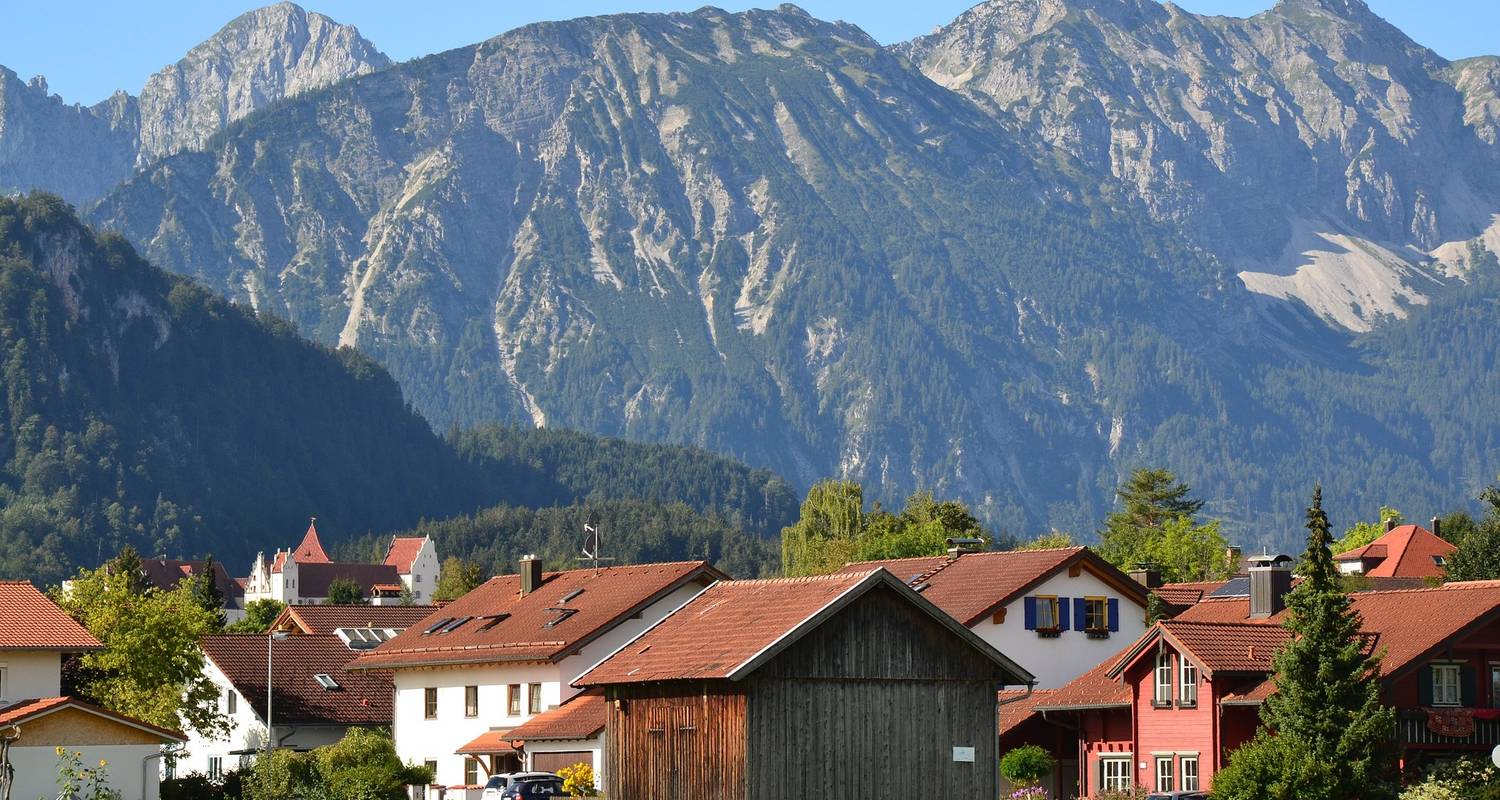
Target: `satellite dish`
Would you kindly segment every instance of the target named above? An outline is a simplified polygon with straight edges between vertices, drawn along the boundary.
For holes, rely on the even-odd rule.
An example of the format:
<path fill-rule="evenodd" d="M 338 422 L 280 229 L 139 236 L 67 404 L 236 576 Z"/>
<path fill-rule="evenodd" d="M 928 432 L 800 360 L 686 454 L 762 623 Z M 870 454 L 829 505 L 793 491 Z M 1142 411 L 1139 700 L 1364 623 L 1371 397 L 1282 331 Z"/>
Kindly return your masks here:
<path fill-rule="evenodd" d="M 1500 767 L 1500 745 L 1498 745 L 1492 750 L 1491 757 L 1492 762 L 1498 767 Z"/>

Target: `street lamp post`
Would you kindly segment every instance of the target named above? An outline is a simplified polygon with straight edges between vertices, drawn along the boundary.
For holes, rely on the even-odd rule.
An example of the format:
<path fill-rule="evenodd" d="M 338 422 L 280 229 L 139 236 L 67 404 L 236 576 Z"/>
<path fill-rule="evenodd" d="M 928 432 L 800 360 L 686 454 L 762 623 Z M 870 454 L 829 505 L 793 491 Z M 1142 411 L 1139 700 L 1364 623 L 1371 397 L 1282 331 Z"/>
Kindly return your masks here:
<path fill-rule="evenodd" d="M 268 756 L 274 747 L 273 701 L 272 680 L 273 673 L 272 668 L 272 641 L 286 639 L 289 634 L 285 632 L 268 632 L 267 643 L 267 677 L 266 696 L 267 700 L 266 715 L 266 732 L 265 751 Z"/>

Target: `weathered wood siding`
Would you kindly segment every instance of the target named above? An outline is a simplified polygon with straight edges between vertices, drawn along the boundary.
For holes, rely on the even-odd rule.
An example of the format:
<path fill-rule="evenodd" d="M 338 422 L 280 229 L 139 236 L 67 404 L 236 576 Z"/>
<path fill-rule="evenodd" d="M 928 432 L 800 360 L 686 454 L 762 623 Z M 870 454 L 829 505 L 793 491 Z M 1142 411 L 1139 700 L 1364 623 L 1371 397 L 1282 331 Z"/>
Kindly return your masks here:
<path fill-rule="evenodd" d="M 1005 678 L 998 667 L 963 643 L 952 632 L 886 588 L 872 590 L 748 678 L 748 800 L 783 800 L 805 797 L 833 800 L 921 797 L 987 800 L 998 796 L 996 691 Z M 954 747 L 973 747 L 974 762 L 954 762 Z"/>
<path fill-rule="evenodd" d="M 633 800 L 746 800 L 745 697 L 742 687 L 723 681 L 612 687 L 609 692 L 606 745 L 607 797 Z"/>

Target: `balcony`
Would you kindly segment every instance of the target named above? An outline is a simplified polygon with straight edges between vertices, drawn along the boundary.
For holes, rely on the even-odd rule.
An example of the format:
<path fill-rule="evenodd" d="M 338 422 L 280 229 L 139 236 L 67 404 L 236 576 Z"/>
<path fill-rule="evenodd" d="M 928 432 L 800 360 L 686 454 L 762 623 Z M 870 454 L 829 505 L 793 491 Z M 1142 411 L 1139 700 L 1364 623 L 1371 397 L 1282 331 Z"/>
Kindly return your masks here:
<path fill-rule="evenodd" d="M 1443 729 L 1443 724 L 1434 725 L 1427 709 L 1403 709 L 1398 711 L 1398 739 L 1401 744 L 1435 747 L 1476 748 L 1491 748 L 1500 743 L 1500 709 L 1461 709 L 1452 709 L 1456 713 L 1446 721 L 1456 723 L 1452 731 L 1466 731 L 1466 735 L 1450 735 L 1439 732 L 1433 728 Z M 1472 718 L 1472 729 L 1467 721 Z"/>

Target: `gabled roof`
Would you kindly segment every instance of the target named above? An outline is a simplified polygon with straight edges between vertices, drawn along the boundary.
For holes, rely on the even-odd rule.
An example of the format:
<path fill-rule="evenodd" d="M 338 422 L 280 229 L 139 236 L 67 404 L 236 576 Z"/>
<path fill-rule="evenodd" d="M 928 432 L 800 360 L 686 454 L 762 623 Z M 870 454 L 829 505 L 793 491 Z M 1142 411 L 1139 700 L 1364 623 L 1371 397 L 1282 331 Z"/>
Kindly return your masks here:
<path fill-rule="evenodd" d="M 345 668 L 356 655 L 335 635 L 306 635 L 289 637 L 272 642 L 272 659 L 274 718 L 277 724 L 389 725 L 392 721 L 393 686 L 389 671 L 351 671 Z M 267 635 L 228 634 L 205 637 L 202 643 L 203 652 L 228 679 L 262 720 L 265 716 L 267 656 Z M 329 675 L 339 687 L 327 690 L 315 679 L 318 674 Z"/>
<path fill-rule="evenodd" d="M 444 664 L 478 664 L 525 661 L 556 661 L 574 653 L 616 625 L 678 589 L 691 584 L 705 585 L 728 577 L 703 560 L 544 573 L 542 586 L 527 595 L 521 595 L 519 575 L 498 576 L 437 610 L 396 637 L 358 658 L 354 668 L 416 667 Z"/>
<path fill-rule="evenodd" d="M 67 709 L 74 709 L 107 720 L 112 723 L 137 729 L 160 737 L 164 743 L 183 743 L 188 738 L 178 731 L 161 727 L 91 704 L 70 696 L 22 700 L 0 708 L 0 728 L 19 726 L 42 717 Z"/>
<path fill-rule="evenodd" d="M 1162 639 L 1175 650 L 1188 656 L 1209 679 L 1220 673 L 1269 673 L 1274 655 L 1290 638 L 1290 632 L 1282 626 L 1248 623 L 1189 622 L 1178 620 L 1168 620 L 1159 623 L 1145 634 L 1122 658 L 1114 662 L 1107 673 L 1113 679 L 1150 650 L 1153 643 Z"/>
<path fill-rule="evenodd" d="M 54 650 L 78 652 L 99 649 L 102 644 L 81 625 L 70 617 L 55 603 L 40 592 L 28 581 L 0 581 L 0 650 Z"/>
<path fill-rule="evenodd" d="M 314 521 L 311 521 L 302 541 L 291 553 L 299 565 L 314 563 L 326 563 L 332 561 L 320 541 Z"/>
<path fill-rule="evenodd" d="M 1017 683 L 1031 683 L 1035 678 L 884 568 L 861 572 L 844 572 L 815 577 L 726 582 L 715 584 L 576 680 L 578 686 L 682 680 L 716 679 L 741 680 L 867 592 L 881 586 L 890 587 L 997 665 Z"/>
<path fill-rule="evenodd" d="M 182 581 L 205 569 L 206 561 L 175 560 L 162 558 L 152 559 L 142 559 L 142 570 L 146 578 L 153 586 L 166 591 L 174 590 Z M 215 561 L 213 565 L 213 580 L 227 601 L 244 596 L 244 588 L 229 576 L 222 563 Z"/>
<path fill-rule="evenodd" d="M 1077 678 L 1052 692 L 1043 702 L 1037 704 L 1037 709 L 1068 711 L 1121 708 L 1127 708 L 1132 704 L 1131 689 L 1121 681 L 1113 679 L 1109 676 L 1110 667 L 1125 656 L 1136 645 L 1131 645 L 1113 657 L 1105 660 Z"/>
<path fill-rule="evenodd" d="M 1458 548 L 1419 525 L 1403 525 L 1396 527 L 1370 544 L 1335 556 L 1338 561 L 1364 561 L 1372 565 L 1365 570 L 1366 576 L 1375 577 L 1436 578 L 1446 575 L 1445 565 L 1439 563 Z"/>
<path fill-rule="evenodd" d="M 406 574 L 410 573 L 412 565 L 426 542 L 428 537 L 393 537 L 383 561 L 384 564 L 396 567 L 400 573 Z"/>
<path fill-rule="evenodd" d="M 591 689 L 572 698 L 563 704 L 531 718 L 521 725 L 509 731 L 508 738 L 512 742 L 575 740 L 591 739 L 604 730 L 607 719 L 607 706 L 602 690 Z"/>
<path fill-rule="evenodd" d="M 271 630 L 294 632 L 304 634 L 332 634 L 340 628 L 360 628 L 405 629 L 417 624 L 436 609 L 432 606 L 316 605 L 290 605 L 285 607 L 271 625 Z"/>
<path fill-rule="evenodd" d="M 843 568 L 843 572 L 860 573 L 883 567 L 913 587 L 926 585 L 921 595 L 967 626 L 972 626 L 1061 570 L 1077 565 L 1110 584 L 1123 595 L 1145 606 L 1147 590 L 1086 547 L 1073 547 L 1025 551 L 1004 551 L 852 563 Z"/>

